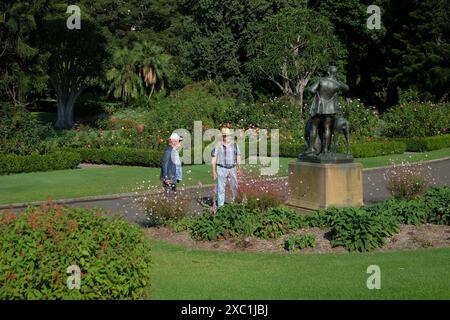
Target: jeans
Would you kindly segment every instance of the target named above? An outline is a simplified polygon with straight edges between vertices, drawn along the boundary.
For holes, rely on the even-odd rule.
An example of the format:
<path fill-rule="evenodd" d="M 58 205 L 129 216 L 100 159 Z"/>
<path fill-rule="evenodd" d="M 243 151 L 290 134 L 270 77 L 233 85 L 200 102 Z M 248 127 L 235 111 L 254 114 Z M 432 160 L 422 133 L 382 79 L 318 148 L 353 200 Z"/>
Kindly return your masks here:
<path fill-rule="evenodd" d="M 225 190 L 227 181 L 229 180 L 232 194 L 233 202 L 237 195 L 238 186 L 237 173 L 236 167 L 231 169 L 228 169 L 217 166 L 217 181 L 218 203 L 218 207 L 224 206 L 225 196 Z"/>

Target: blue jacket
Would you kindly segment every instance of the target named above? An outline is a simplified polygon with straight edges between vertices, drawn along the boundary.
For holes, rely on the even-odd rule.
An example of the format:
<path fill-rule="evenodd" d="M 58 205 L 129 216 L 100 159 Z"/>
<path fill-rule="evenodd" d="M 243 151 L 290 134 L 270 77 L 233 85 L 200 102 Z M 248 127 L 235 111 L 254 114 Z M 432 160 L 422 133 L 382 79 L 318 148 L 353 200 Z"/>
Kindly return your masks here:
<path fill-rule="evenodd" d="M 160 179 L 163 180 L 171 180 L 172 182 L 176 182 L 176 164 L 174 163 L 171 155 L 172 155 L 173 148 L 170 146 L 168 146 L 165 151 L 163 156 L 161 168 Z"/>

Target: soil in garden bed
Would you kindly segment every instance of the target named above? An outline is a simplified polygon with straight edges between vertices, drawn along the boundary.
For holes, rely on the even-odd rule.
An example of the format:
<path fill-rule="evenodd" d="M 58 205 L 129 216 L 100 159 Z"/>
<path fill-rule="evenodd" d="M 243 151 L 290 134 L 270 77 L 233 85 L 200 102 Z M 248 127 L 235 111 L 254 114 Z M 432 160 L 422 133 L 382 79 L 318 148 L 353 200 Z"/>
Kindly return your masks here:
<path fill-rule="evenodd" d="M 197 241 L 192 239 L 188 231 L 177 233 L 168 227 L 146 228 L 146 234 L 151 238 L 181 245 L 196 249 L 202 249 L 232 252 L 258 252 L 279 253 L 288 252 L 283 247 L 283 241 L 284 237 L 272 240 L 263 240 L 255 237 L 223 239 L 215 241 Z M 389 238 L 384 246 L 376 251 L 412 250 L 422 248 L 435 248 L 450 247 L 450 226 L 444 226 L 428 224 L 417 226 L 401 225 L 399 233 Z M 296 252 L 305 253 L 346 253 L 347 249 L 340 247 L 332 248 L 330 242 L 330 229 L 307 228 L 296 231 L 296 234 L 313 234 L 316 238 L 316 244 L 315 248 L 308 248 Z"/>

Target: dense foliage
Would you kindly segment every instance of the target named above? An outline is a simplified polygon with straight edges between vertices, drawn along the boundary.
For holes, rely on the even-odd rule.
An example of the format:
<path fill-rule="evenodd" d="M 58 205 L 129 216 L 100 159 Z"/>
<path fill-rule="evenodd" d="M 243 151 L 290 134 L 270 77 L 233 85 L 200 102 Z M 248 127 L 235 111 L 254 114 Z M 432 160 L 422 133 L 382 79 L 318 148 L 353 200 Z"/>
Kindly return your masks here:
<path fill-rule="evenodd" d="M 0 174 L 8 174 L 30 172 L 47 171 L 67 169 L 75 169 L 81 162 L 81 158 L 79 154 L 75 152 L 58 151 L 42 155 L 38 154 L 34 154 L 22 156 L 13 154 L 0 154 Z"/>
<path fill-rule="evenodd" d="M 130 224 L 124 220 L 107 218 L 99 211 L 77 208 L 70 208 L 48 203 L 43 206 L 29 209 L 17 216 L 13 213 L 3 212 L 0 216 L 0 263 L 2 270 L 0 274 L 0 299 L 139 299 L 147 296 L 150 283 L 150 257 L 151 249 L 148 241 L 139 227 Z M 67 282 L 68 277 L 67 268 L 73 265 L 79 266 L 81 273 L 80 289 L 68 289 Z"/>
<path fill-rule="evenodd" d="M 450 104 L 439 104 L 427 103 L 409 102 L 393 108 L 383 115 L 384 126 L 383 133 L 386 137 L 404 137 L 408 138 L 415 137 L 423 137 L 440 135 L 445 134 L 450 132 Z"/>
<path fill-rule="evenodd" d="M 294 251 L 299 250 L 310 247 L 311 248 L 315 247 L 316 243 L 316 240 L 314 235 L 290 235 L 285 238 L 283 245 L 284 247 L 287 251 Z"/>
<path fill-rule="evenodd" d="M 45 141 L 46 136 L 51 133 L 51 128 L 48 126 L 41 125 L 32 115 L 23 108 L 14 106 L 8 103 L 0 103 L 0 153 L 13 153 L 21 155 L 27 155 L 33 153 L 43 153 L 49 150 L 49 146 Z"/>

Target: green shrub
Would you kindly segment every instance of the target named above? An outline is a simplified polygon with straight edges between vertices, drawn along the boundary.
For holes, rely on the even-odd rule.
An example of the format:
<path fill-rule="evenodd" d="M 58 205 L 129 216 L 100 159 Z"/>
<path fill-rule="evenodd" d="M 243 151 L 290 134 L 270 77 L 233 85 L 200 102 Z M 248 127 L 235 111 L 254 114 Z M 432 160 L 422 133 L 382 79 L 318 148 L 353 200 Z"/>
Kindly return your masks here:
<path fill-rule="evenodd" d="M 98 164 L 141 166 L 156 167 L 160 167 L 163 155 L 163 152 L 159 151 L 118 147 L 113 147 L 109 148 L 89 148 L 67 149 L 80 154 L 82 162 Z"/>
<path fill-rule="evenodd" d="M 361 158 L 374 157 L 386 155 L 397 154 L 403 154 L 406 150 L 406 144 L 402 141 L 389 141 L 376 141 L 364 143 L 355 143 L 351 144 L 351 151 L 352 155 L 356 158 Z M 279 153 L 281 157 L 296 157 L 305 151 L 304 144 L 280 144 L 280 151 Z M 339 152 L 345 152 L 345 146 L 341 143 L 339 147 Z"/>
<path fill-rule="evenodd" d="M 384 245 L 385 241 L 385 237 L 391 236 L 399 231 L 398 219 L 382 215 L 375 215 L 362 209 L 347 208 L 340 209 L 338 214 L 334 219 L 331 226 L 332 227 L 331 234 L 332 238 L 331 243 L 332 247 L 340 246 L 344 247 L 350 251 L 358 251 L 363 252 L 378 248 Z"/>
<path fill-rule="evenodd" d="M 44 153 L 52 150 L 52 145 L 46 142 L 46 137 L 53 134 L 53 131 L 49 125 L 44 125 L 23 107 L 17 106 L 7 103 L 0 103 L 0 153 L 8 154 L 13 153 L 19 155 L 28 155 L 34 153 Z"/>
<path fill-rule="evenodd" d="M 313 227 L 323 228 L 326 227 L 330 227 L 333 223 L 336 217 L 341 213 L 341 209 L 333 208 L 332 206 L 332 208 L 320 210 L 315 212 L 314 214 L 305 217 L 308 226 Z"/>
<path fill-rule="evenodd" d="M 289 98 L 285 97 L 281 97 L 253 103 L 239 103 L 225 114 L 222 121 L 224 123 L 230 123 L 239 128 L 247 129 L 252 128 L 275 129 L 279 129 L 281 133 L 291 132 L 300 133 L 303 137 L 303 130 L 308 114 L 306 113 L 301 113 L 297 105 L 291 102 Z M 298 142 L 297 136 L 290 136 L 286 142 Z"/>
<path fill-rule="evenodd" d="M 348 100 L 340 99 L 340 109 L 339 114 L 345 118 L 350 121 L 350 129 L 352 137 L 370 137 L 377 136 L 379 131 L 380 123 L 379 119 L 375 114 L 375 109 L 372 107 L 368 107 L 363 104 L 360 99 Z"/>
<path fill-rule="evenodd" d="M 177 220 L 167 220 L 165 221 L 165 225 L 173 229 L 176 233 L 185 231 L 190 230 L 192 229 L 194 221 L 192 217 L 186 216 L 185 216 Z"/>
<path fill-rule="evenodd" d="M 78 125 L 72 130 L 65 131 L 57 137 L 50 139 L 56 142 L 60 148 L 93 148 L 116 147 L 121 147 L 139 149 L 145 149 L 160 150 L 165 147 L 165 139 L 161 138 L 168 136 L 167 132 L 162 135 L 160 131 L 157 135 L 141 124 L 136 124 L 132 121 L 128 126 L 124 124 L 120 124 L 119 130 L 113 130 L 95 129 L 88 126 Z"/>
<path fill-rule="evenodd" d="M 435 136 L 450 133 L 450 104 L 446 103 L 437 104 L 431 103 L 408 102 L 395 107 L 391 109 L 383 115 L 384 125 L 383 133 L 386 137 L 393 138 L 402 138 Z"/>
<path fill-rule="evenodd" d="M 108 218 L 98 211 L 78 208 L 64 207 L 50 203 L 40 207 L 30 208 L 16 217 L 13 213 L 2 213 L 0 220 L 0 299 L 140 299 L 145 297 L 150 283 L 150 256 L 151 248 L 148 240 L 138 226 L 129 223 L 123 219 Z M 69 290 L 67 286 L 67 268 L 73 264 L 81 268 L 81 285 L 79 290 L 75 289 Z"/>
<path fill-rule="evenodd" d="M 304 144 L 280 144 L 279 147 L 279 153 L 280 157 L 290 157 L 294 158 L 298 157 L 298 155 L 304 152 L 305 148 Z"/>
<path fill-rule="evenodd" d="M 283 247 L 288 251 L 293 251 L 300 250 L 306 248 L 314 248 L 316 244 L 316 240 L 314 235 L 290 235 L 284 240 L 283 245 Z"/>
<path fill-rule="evenodd" d="M 31 172 L 70 169 L 74 169 L 80 164 L 81 160 L 80 155 L 75 152 L 60 151 L 43 155 L 36 154 L 23 156 L 12 154 L 0 155 L 0 174 L 7 174 Z"/>
<path fill-rule="evenodd" d="M 398 141 L 384 141 L 382 142 L 377 142 L 363 143 L 355 144 L 351 145 L 351 151 L 352 155 L 356 158 L 362 158 L 375 157 L 387 155 L 398 154 L 402 154 L 406 151 L 406 147 L 405 143 Z"/>
<path fill-rule="evenodd" d="M 449 134 L 445 135 L 430 137 L 414 137 L 401 140 L 406 144 L 408 152 L 421 152 L 437 150 L 446 148 L 450 148 L 450 135 Z"/>
<path fill-rule="evenodd" d="M 440 224 L 445 224 L 450 225 L 450 187 L 444 186 L 445 187 L 433 188 L 428 189 L 423 198 L 425 204 L 429 209 L 431 211 L 430 216 L 430 222 Z"/>
<path fill-rule="evenodd" d="M 277 238 L 287 233 L 291 230 L 295 230 L 305 224 L 304 220 L 291 209 L 281 206 L 264 211 L 257 209 L 251 209 L 241 204 L 234 204 L 221 207 L 217 212 L 217 215 L 213 215 L 208 212 L 197 218 L 192 218 L 191 223 L 182 222 L 189 227 L 193 238 L 199 240 L 216 240 L 219 238 L 254 236 L 264 239 Z"/>
<path fill-rule="evenodd" d="M 155 101 L 151 101 L 143 118 L 143 123 L 151 132 L 156 133 L 162 128 L 170 132 L 179 128 L 184 128 L 192 132 L 195 120 L 201 120 L 205 129 L 209 128 L 218 127 L 235 103 L 234 99 L 228 98 L 224 98 L 213 83 L 203 82 L 187 85 L 182 89 L 171 93 L 167 98 L 158 99 Z"/>
<path fill-rule="evenodd" d="M 413 225 L 418 225 L 426 223 L 430 220 L 430 215 L 431 213 L 429 209 L 421 199 L 415 200 L 403 200 L 389 199 L 382 203 L 371 207 L 366 210 L 373 213 L 376 215 L 390 217 L 398 219 L 401 223 Z"/>

